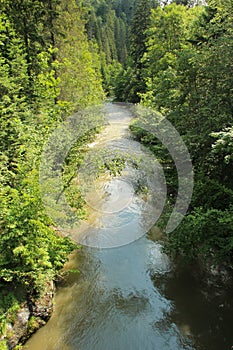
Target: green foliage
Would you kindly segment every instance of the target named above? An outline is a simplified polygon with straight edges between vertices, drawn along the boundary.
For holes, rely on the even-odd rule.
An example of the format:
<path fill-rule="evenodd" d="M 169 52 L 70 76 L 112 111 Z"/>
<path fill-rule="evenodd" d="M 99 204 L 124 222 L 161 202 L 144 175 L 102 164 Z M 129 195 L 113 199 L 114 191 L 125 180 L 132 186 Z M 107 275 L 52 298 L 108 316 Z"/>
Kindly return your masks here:
<path fill-rule="evenodd" d="M 0 279 L 5 282 L 23 283 L 28 289 L 34 288 L 36 292 L 40 291 L 48 277 L 48 272 L 52 278 L 63 265 L 66 260 L 68 254 L 76 246 L 66 239 L 56 236 L 53 230 L 48 226 L 49 222 L 46 218 L 41 201 L 36 177 L 33 173 L 30 179 L 23 182 L 21 189 L 13 189 L 9 187 L 5 187 L 1 194 L 1 243 L 0 241 L 1 257 L 0 264 L 1 266 Z"/>
<path fill-rule="evenodd" d="M 189 214 L 184 220 L 179 228 L 172 233 L 169 239 L 168 252 L 174 253 L 178 256 L 185 256 L 189 261 L 198 257 L 211 263 L 220 264 L 224 263 L 227 266 L 233 268 L 232 264 L 233 242 L 233 208 L 231 207 L 223 211 L 215 209 L 209 209 L 205 212 L 200 208 Z"/>
<path fill-rule="evenodd" d="M 158 2 L 153 0 L 140 0 L 136 2 L 135 10 L 133 13 L 132 18 L 130 22 L 129 35 L 130 48 L 129 50 L 130 56 L 127 61 L 127 65 L 122 70 L 119 74 L 115 82 L 114 95 L 117 100 L 131 102 L 136 103 L 140 101 L 140 96 L 145 90 L 145 82 L 144 77 L 142 73 L 142 69 L 144 64 L 142 58 L 146 50 L 147 30 L 150 24 L 150 13 L 152 8 L 156 8 L 158 6 Z"/>
<path fill-rule="evenodd" d="M 221 183 L 221 179 L 215 178 L 211 178 L 205 177 L 205 174 L 198 173 L 196 177 L 195 185 L 195 189 L 192 200 L 192 207 L 201 207 L 206 210 L 209 208 L 214 208 L 218 209 L 223 210 L 229 206 L 229 205 L 233 205 L 233 190 L 227 186 Z"/>
<path fill-rule="evenodd" d="M 88 164 L 90 164 L 89 171 L 89 175 L 91 175 L 91 182 L 94 179 L 92 178 L 97 179 L 103 174 L 108 174 L 108 175 L 113 177 L 121 174 L 127 163 L 131 164 L 135 162 L 134 161 L 130 155 L 126 155 L 122 156 L 119 151 L 113 149 L 110 153 L 109 150 L 104 149 L 96 155 L 97 154 L 90 154 L 88 160 Z"/>
<path fill-rule="evenodd" d="M 74 109 L 77 110 L 93 104 L 97 104 L 104 99 L 104 95 L 102 89 L 100 74 L 100 62 L 96 46 L 92 43 L 88 43 L 87 37 L 84 29 L 83 10 L 79 8 L 74 0 L 67 0 L 62 2 L 61 6 L 59 8 L 60 15 L 55 23 L 58 30 L 61 34 L 56 36 L 56 41 L 58 49 L 57 58 L 60 63 L 57 73 L 60 79 L 59 86 L 60 90 L 59 99 L 70 102 Z"/>
<path fill-rule="evenodd" d="M 189 29 L 185 44 L 181 46 L 176 57 L 174 75 L 176 79 L 176 86 L 168 87 L 167 99 L 168 103 L 159 98 L 160 108 L 164 107 L 170 118 L 184 136 L 189 147 L 196 173 L 196 179 L 192 203 L 193 213 L 189 214 L 179 228 L 169 238 L 169 249 L 173 252 L 192 258 L 198 257 L 206 259 L 210 262 L 226 264 L 232 268 L 232 230 L 233 224 L 231 219 L 233 196 L 232 188 L 231 133 L 231 127 L 225 128 L 232 124 L 232 115 L 230 91 L 232 90 L 232 79 L 229 79 L 229 70 L 233 63 L 230 57 L 232 53 L 232 19 L 232 6 L 227 7 L 216 2 L 213 7 L 207 7 L 203 13 L 193 9 L 197 17 Z M 214 143 L 213 137 L 217 139 Z"/>
<path fill-rule="evenodd" d="M 8 350 L 8 348 L 7 341 L 3 341 L 5 340 L 1 341 L 0 342 L 0 350 Z"/>
<path fill-rule="evenodd" d="M 212 8 L 195 7 L 190 9 L 173 3 L 163 9 L 159 8 L 152 13 L 148 42 L 148 48 L 143 59 L 147 63 L 144 72 L 147 82 L 147 90 L 142 96 L 144 104 L 165 113 L 178 129 L 184 135 L 194 159 L 203 161 L 211 147 L 212 140 L 210 136 L 211 132 L 220 130 L 229 123 L 229 115 L 231 115 L 231 98 L 229 94 L 231 90 L 232 81 L 228 73 L 232 65 L 231 55 L 232 51 L 232 32 L 230 28 L 231 19 L 223 12 L 223 8 L 217 12 Z M 232 9 L 228 7 L 227 11 L 231 14 Z M 220 28 L 220 17 L 223 19 Z"/>
<path fill-rule="evenodd" d="M 180 88 L 182 77 L 178 71 L 180 69 L 189 69 L 189 63 L 191 52 L 189 42 L 189 29 L 195 21 L 200 10 L 196 8 L 192 9 L 188 9 L 180 5 L 173 4 L 167 6 L 163 9 L 159 7 L 151 13 L 151 25 L 148 30 L 147 51 L 142 59 L 145 63 L 144 74 L 147 85 L 147 91 L 142 96 L 143 103 L 148 106 L 152 106 L 164 113 L 174 112 L 174 108 L 177 108 L 177 104 L 182 99 Z"/>
<path fill-rule="evenodd" d="M 88 38 L 97 43 L 101 59 L 101 70 L 103 81 L 103 87 L 108 96 L 112 96 L 118 99 L 118 95 L 115 91 L 115 86 L 117 86 L 119 82 L 117 76 L 127 64 L 130 47 L 129 33 L 131 20 L 133 16 L 137 1 L 135 0 L 123 0 L 125 1 L 113 0 L 110 1 L 104 0 L 97 1 L 91 0 L 86 4 L 87 16 L 87 20 L 86 27 Z"/>
<path fill-rule="evenodd" d="M 44 145 L 50 134 L 72 111 L 101 102 L 104 96 L 101 84 L 100 59 L 96 45 L 87 39 L 85 31 L 85 12 L 82 5 L 77 5 L 75 1 L 46 0 L 42 1 L 22 0 L 7 0 L 0 2 L 1 13 L 0 18 L 0 251 L 1 321 L 1 331 L 4 335 L 6 322 L 12 322 L 20 303 L 26 298 L 26 294 L 35 297 L 43 292 L 46 285 L 51 279 L 56 279 L 69 253 L 78 246 L 69 239 L 58 235 L 44 209 L 40 195 L 38 169 Z M 72 175 L 73 165 L 80 161 L 75 156 L 97 130 L 92 130 L 89 136 L 84 137 L 73 153 L 69 153 L 72 160 L 66 162 L 72 165 L 67 168 L 64 176 L 66 185 L 67 177 Z M 84 202 L 73 186 L 70 192 L 70 198 L 74 201 L 73 205 L 79 208 L 78 215 L 83 215 Z M 0 346 L 3 350 L 6 342 L 0 341 Z M 18 297 L 22 289 L 23 297 Z"/>
<path fill-rule="evenodd" d="M 1 284 L 0 288 L 0 334 L 1 336 L 7 333 L 6 323 L 14 323 L 16 316 L 16 315 L 20 308 L 20 304 L 23 300 L 25 297 L 25 293 L 21 287 L 17 286 L 18 291 L 17 295 L 15 289 L 11 290 L 3 287 L 5 286 Z"/>
<path fill-rule="evenodd" d="M 130 66 L 125 69 L 122 68 L 116 78 L 115 83 L 114 90 L 113 88 L 115 100 L 136 103 L 138 102 L 138 98 L 137 93 L 142 85 L 141 81 L 138 80 L 138 76 L 133 67 Z"/>
<path fill-rule="evenodd" d="M 233 128 L 230 127 L 218 132 L 212 133 L 211 132 L 211 136 L 216 140 L 212 145 L 211 153 L 209 159 L 210 157 L 211 170 L 215 177 L 226 185 L 233 189 L 232 173 L 233 169 L 233 136 L 232 132 Z"/>
<path fill-rule="evenodd" d="M 129 23 L 135 7 L 135 0 L 115 1 L 108 1 L 104 0 L 98 1 L 91 0 L 88 8 L 89 12 L 88 19 L 86 26 L 89 39 L 95 39 L 99 47 L 100 51 L 105 53 L 107 64 L 111 64 L 115 60 L 119 61 L 123 66 L 126 62 L 129 49 L 128 33 L 129 29 Z"/>
<path fill-rule="evenodd" d="M 33 334 L 34 332 L 40 328 L 40 326 L 38 322 L 34 316 L 30 317 L 30 318 L 28 322 L 27 329 L 28 327 L 28 332 L 29 334 Z"/>
<path fill-rule="evenodd" d="M 150 13 L 152 9 L 158 7 L 158 2 L 154 0 L 138 0 L 136 8 L 131 22 L 130 29 L 130 50 L 131 56 L 134 61 L 136 68 L 140 67 L 141 61 L 140 63 L 142 57 L 146 50 L 146 45 L 147 35 L 146 31 L 150 24 Z"/>
<path fill-rule="evenodd" d="M 32 103 L 36 101 L 37 97 L 36 84 L 38 74 L 40 74 L 40 60 L 39 56 L 41 52 L 46 51 L 53 43 L 51 40 L 51 35 L 52 25 L 51 20 L 55 13 L 53 13 L 52 8 L 56 6 L 58 0 L 46 0 L 42 2 L 37 0 L 36 1 L 28 0 L 19 0 L 13 1 L 11 0 L 1 1 L 1 9 L 2 11 L 11 23 L 14 30 L 17 35 L 17 37 L 23 44 L 27 70 L 27 85 L 24 94 L 28 97 L 28 102 Z"/>
<path fill-rule="evenodd" d="M 120 175 L 123 170 L 124 169 L 126 160 L 124 156 L 119 156 L 115 155 L 117 156 L 111 159 L 108 159 L 104 164 L 104 168 L 111 174 L 109 175 L 115 176 Z"/>
<path fill-rule="evenodd" d="M 74 210 L 80 219 L 84 219 L 87 214 L 85 208 L 85 202 L 82 196 L 79 183 L 77 177 L 77 170 L 80 166 L 87 151 L 86 144 L 93 141 L 95 134 L 100 130 L 95 129 L 90 131 L 86 133 L 81 137 L 78 140 L 72 147 L 69 152 L 66 158 L 65 163 L 63 167 L 63 183 L 64 193 L 70 205 Z"/>
<path fill-rule="evenodd" d="M 210 0 L 207 5 L 192 6 L 192 2 L 175 1 L 168 5 L 152 9 L 147 31 L 142 33 L 141 51 L 136 49 L 132 56 L 133 60 L 118 76 L 115 90 L 117 97 L 136 102 L 140 99 L 143 104 L 165 115 L 172 123 L 182 136 L 191 154 L 195 175 L 195 185 L 190 210 L 180 227 L 168 237 L 167 249 L 171 254 L 192 258 L 208 259 L 210 263 L 225 263 L 232 267 L 233 255 L 232 245 L 233 227 L 231 218 L 233 201 L 232 160 L 232 127 L 233 123 L 232 104 L 232 97 L 233 81 L 230 72 L 232 71 L 233 13 L 232 1 L 223 2 L 216 0 Z M 154 136 L 138 127 L 137 118 L 131 126 L 131 130 L 136 137 L 153 151 L 163 164 L 167 183 L 169 197 L 168 204 L 168 212 L 176 197 L 178 186 L 175 166 L 166 149 Z M 135 18 L 135 33 L 141 29 Z M 139 75 L 141 87 L 137 85 Z M 165 225 L 166 212 L 162 220 Z"/>
<path fill-rule="evenodd" d="M 229 128 L 226 129 L 222 131 L 216 133 L 212 133 L 211 136 L 212 136 L 218 140 L 213 144 L 212 148 L 212 153 L 214 156 L 218 156 L 222 158 L 226 164 L 229 164 L 233 159 L 233 127 Z"/>
<path fill-rule="evenodd" d="M 120 73 L 122 70 L 122 66 L 119 62 L 114 60 L 111 64 L 107 64 L 106 62 L 106 58 L 104 54 L 102 54 L 101 59 L 101 64 L 102 66 L 101 71 L 102 69 L 103 85 L 104 91 L 106 92 L 108 96 L 113 96 L 114 98 L 115 88 L 115 87 L 117 84 L 118 77 Z"/>

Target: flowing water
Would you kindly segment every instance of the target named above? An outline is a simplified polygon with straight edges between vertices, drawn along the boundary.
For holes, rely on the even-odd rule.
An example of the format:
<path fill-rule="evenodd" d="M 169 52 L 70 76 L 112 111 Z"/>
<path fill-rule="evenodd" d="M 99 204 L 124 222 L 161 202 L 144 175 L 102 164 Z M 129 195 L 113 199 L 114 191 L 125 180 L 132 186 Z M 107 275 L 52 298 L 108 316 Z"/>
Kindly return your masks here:
<path fill-rule="evenodd" d="M 161 234 L 153 225 L 150 214 L 160 215 L 153 196 L 154 186 L 150 177 L 148 193 L 135 195 L 134 177 L 139 175 L 135 169 L 128 167 L 118 178 L 100 177 L 91 192 L 87 193 L 86 200 L 90 207 L 89 225 L 81 224 L 79 240 L 88 245 L 71 255 L 65 269 L 79 269 L 80 273 L 70 272 L 66 280 L 57 289 L 54 312 L 47 325 L 40 329 L 24 346 L 24 350 L 180 350 L 188 349 L 213 350 L 230 350 L 233 343 L 233 308 L 232 293 L 229 286 L 214 285 L 198 278 L 198 272 L 195 267 L 184 268 L 173 266 L 166 255 L 162 253 L 162 247 L 160 242 Z M 118 148 L 123 154 L 127 148 L 139 154 L 146 152 L 139 143 L 131 139 L 128 129 L 130 114 L 126 106 L 118 104 L 108 104 L 109 124 L 90 147 L 96 153 L 105 145 L 110 149 Z"/>

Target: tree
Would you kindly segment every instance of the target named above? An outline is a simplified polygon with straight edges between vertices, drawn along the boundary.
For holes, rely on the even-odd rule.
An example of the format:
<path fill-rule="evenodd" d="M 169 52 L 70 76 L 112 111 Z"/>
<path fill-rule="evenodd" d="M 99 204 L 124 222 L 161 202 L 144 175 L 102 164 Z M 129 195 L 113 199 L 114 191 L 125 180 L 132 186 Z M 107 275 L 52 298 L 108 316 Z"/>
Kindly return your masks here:
<path fill-rule="evenodd" d="M 65 0 L 59 8 L 60 15 L 56 22 L 57 33 L 61 33 L 56 35 L 56 43 L 58 50 L 57 58 L 60 66 L 57 70 L 57 74 L 60 80 L 59 89 L 60 87 L 60 92 L 59 99 L 70 102 L 74 109 L 79 109 L 87 106 L 91 104 L 96 104 L 100 102 L 104 96 L 101 85 L 100 68 L 100 63 L 96 48 L 94 44 L 88 42 L 85 30 L 85 22 L 83 18 L 84 13 L 82 8 L 77 6 L 75 0 Z"/>
<path fill-rule="evenodd" d="M 150 17 L 151 9 L 158 7 L 158 2 L 151 0 L 138 0 L 136 9 L 131 22 L 130 29 L 130 54 L 137 68 L 141 68 L 141 59 L 143 55 L 146 50 L 146 45 L 147 35 L 146 31 L 150 24 Z"/>
<path fill-rule="evenodd" d="M 211 264 L 224 264 L 232 269 L 233 263 L 233 241 L 232 222 L 231 218 L 233 201 L 232 162 L 232 134 L 233 114 L 231 93 L 233 88 L 233 81 L 229 72 L 233 70 L 232 61 L 233 48 L 232 44 L 233 32 L 233 9 L 231 0 L 226 2 L 211 0 L 208 6 L 189 7 L 173 3 L 164 7 L 152 11 L 150 27 L 147 31 L 147 48 L 142 58 L 143 66 L 142 74 L 146 82 L 146 91 L 141 95 L 143 104 L 161 112 L 171 121 L 186 142 L 190 152 L 195 172 L 195 182 L 194 191 L 189 213 L 179 227 L 169 235 L 167 247 L 170 253 L 187 258 L 206 260 Z M 155 138 L 150 135 L 142 135 L 141 129 L 134 132 L 158 155 L 162 158 L 167 167 L 166 174 L 171 195 L 170 202 L 176 193 L 176 175 L 174 166 L 170 163 L 167 153 Z"/>
<path fill-rule="evenodd" d="M 1 108 L 0 115 L 0 143 L 1 165 L 1 172 L 2 184 L 13 183 L 14 181 L 14 177 L 18 171 L 18 163 L 23 154 L 22 149 L 19 149 L 23 142 L 22 129 L 22 123 L 25 119 L 27 115 L 26 106 L 26 99 L 24 93 L 28 86 L 27 65 L 26 56 L 24 52 L 22 41 L 18 38 L 11 24 L 4 14 L 0 18 L 0 41 L 3 49 L 0 54 L 0 97 L 1 101 L 0 104 Z"/>
<path fill-rule="evenodd" d="M 158 6 L 158 2 L 153 0 L 148 0 L 146 1 L 140 0 L 136 2 L 136 7 L 131 19 L 130 26 L 129 34 L 130 50 L 130 55 L 124 72 L 120 72 L 118 79 L 116 79 L 115 94 L 116 98 L 120 100 L 127 100 L 125 101 L 136 103 L 140 101 L 140 96 L 145 90 L 145 84 L 144 77 L 142 73 L 143 64 L 142 57 L 146 50 L 147 30 L 149 26 L 150 22 L 150 13 L 152 8 L 156 8 Z"/>
<path fill-rule="evenodd" d="M 151 20 L 151 25 L 148 30 L 147 49 L 142 60 L 144 62 L 143 75 L 147 85 L 146 92 L 141 96 L 145 104 L 152 106 L 161 111 L 167 113 L 174 109 L 177 100 L 175 97 L 179 98 L 179 86 L 178 75 L 177 70 L 179 65 L 178 61 L 178 57 L 182 52 L 181 47 L 186 45 L 187 51 L 189 46 L 187 40 L 189 34 L 188 27 L 192 22 L 192 12 L 185 7 L 174 3 L 163 8 L 159 7 L 155 10 L 152 11 Z"/>
<path fill-rule="evenodd" d="M 1 1 L 0 30 L 0 184 L 0 287 L 5 291 L 20 289 L 28 298 L 35 298 L 44 291 L 48 281 L 57 277 L 70 252 L 78 246 L 66 238 L 57 236 L 43 207 L 39 189 L 38 170 L 40 159 L 44 144 L 49 134 L 69 112 L 101 101 L 104 95 L 101 85 L 100 68 L 100 61 L 95 43 L 87 40 L 84 28 L 83 8 L 71 0 L 62 1 L 54 0 L 33 1 L 29 0 L 7 0 Z M 84 136 L 83 142 L 90 140 L 92 133 Z M 6 302 L 4 310 L 13 306 Z M 0 330 L 3 322 L 5 316 L 0 319 Z M 76 154 L 81 152 L 77 145 Z M 17 294 L 11 300 L 17 299 Z M 81 199 L 78 204 L 83 205 Z M 76 158 L 72 163 L 74 167 Z M 66 169 L 70 170 L 67 164 Z"/>

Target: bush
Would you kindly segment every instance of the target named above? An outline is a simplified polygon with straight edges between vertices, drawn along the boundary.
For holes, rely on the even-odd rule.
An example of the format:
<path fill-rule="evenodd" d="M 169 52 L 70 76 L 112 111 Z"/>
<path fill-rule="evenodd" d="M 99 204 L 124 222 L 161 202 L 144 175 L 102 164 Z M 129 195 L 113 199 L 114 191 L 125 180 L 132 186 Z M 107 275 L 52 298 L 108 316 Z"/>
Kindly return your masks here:
<path fill-rule="evenodd" d="M 169 235 L 167 244 L 165 249 L 171 254 L 181 257 L 189 261 L 197 258 L 201 258 L 214 264 L 220 264 L 224 263 L 228 265 L 228 267 L 233 268 L 233 207 L 225 210 L 209 209 L 206 211 L 200 208 L 195 210 L 184 218 L 183 222 L 181 224 L 174 232 Z"/>

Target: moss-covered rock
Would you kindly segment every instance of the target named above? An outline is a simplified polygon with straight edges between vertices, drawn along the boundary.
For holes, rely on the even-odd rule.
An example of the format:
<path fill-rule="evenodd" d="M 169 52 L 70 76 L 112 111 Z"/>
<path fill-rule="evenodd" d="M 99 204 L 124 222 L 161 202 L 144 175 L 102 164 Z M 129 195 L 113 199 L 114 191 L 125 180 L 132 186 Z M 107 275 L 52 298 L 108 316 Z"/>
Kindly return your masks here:
<path fill-rule="evenodd" d="M 0 341 L 0 350 L 9 350 L 16 349 L 19 344 L 24 342 L 36 331 L 47 322 L 51 315 L 53 310 L 53 300 L 55 287 L 53 282 L 49 282 L 44 289 L 44 292 L 38 297 L 28 297 L 25 301 L 21 303 L 18 309 L 7 321 L 1 336 Z"/>

